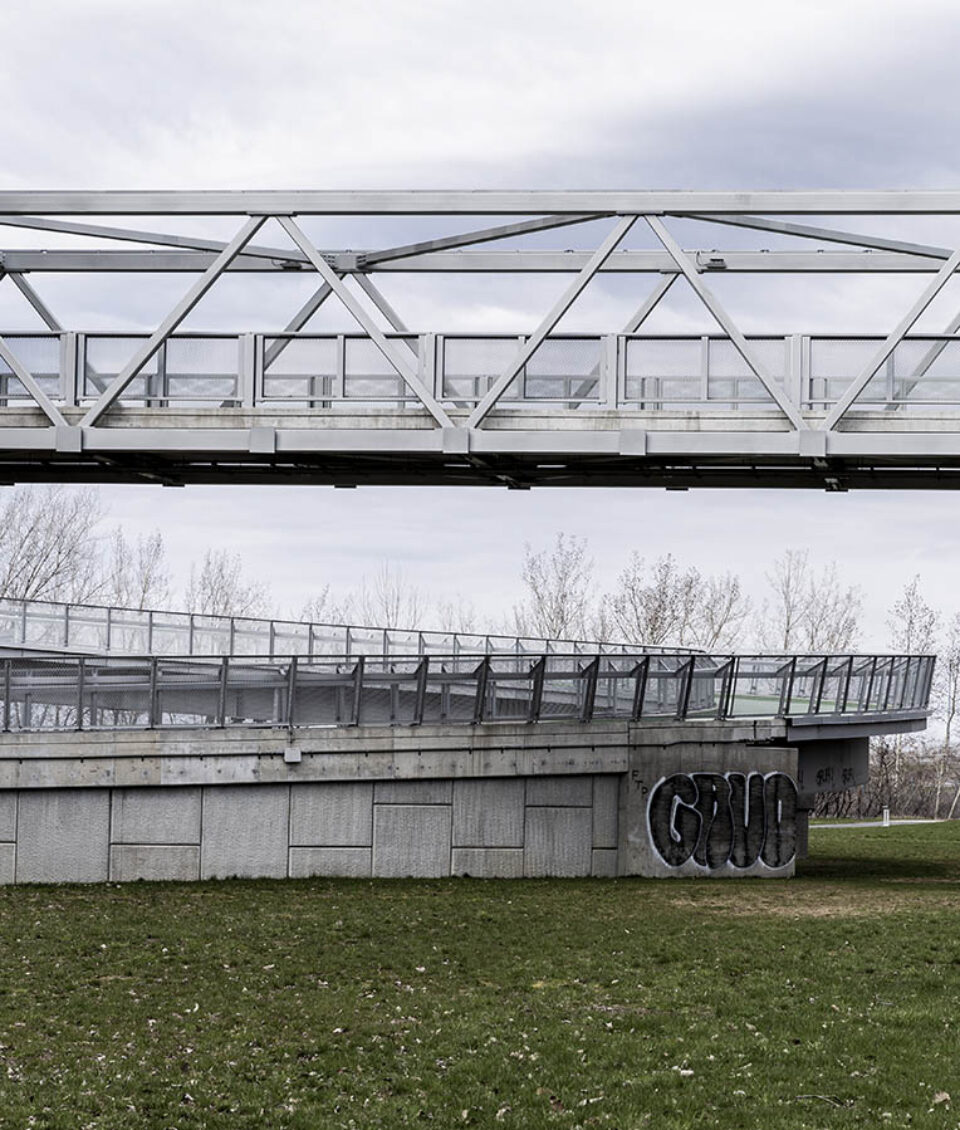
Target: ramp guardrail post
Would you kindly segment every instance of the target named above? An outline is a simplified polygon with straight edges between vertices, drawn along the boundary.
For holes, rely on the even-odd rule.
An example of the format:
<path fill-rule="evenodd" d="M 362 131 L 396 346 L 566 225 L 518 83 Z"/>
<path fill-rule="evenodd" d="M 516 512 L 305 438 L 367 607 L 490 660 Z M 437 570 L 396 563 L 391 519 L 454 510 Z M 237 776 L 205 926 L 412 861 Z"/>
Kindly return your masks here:
<path fill-rule="evenodd" d="M 487 688 L 490 668 L 490 662 L 488 656 L 484 658 L 475 670 L 474 674 L 476 679 L 476 691 L 473 718 L 474 724 L 483 723 L 485 712 Z"/>
<path fill-rule="evenodd" d="M 226 723 L 226 707 L 228 680 L 229 662 L 229 656 L 223 656 L 221 660 L 220 669 L 218 701 L 217 723 L 218 727 L 223 728 Z"/>
<path fill-rule="evenodd" d="M 427 687 L 427 679 L 429 667 L 429 659 L 425 654 L 416 670 L 416 686 L 414 708 L 412 721 L 413 725 L 420 725 L 423 720 Z"/>
<path fill-rule="evenodd" d="M 148 728 L 155 728 L 159 723 L 158 698 L 158 661 L 157 657 L 152 657 L 150 661 L 149 684 Z"/>
<path fill-rule="evenodd" d="M 358 656 L 357 662 L 354 668 L 354 688 L 351 725 L 359 726 L 361 718 L 361 711 L 362 691 L 364 667 L 364 656 Z"/>
<path fill-rule="evenodd" d="M 75 728 L 80 732 L 83 728 L 83 715 L 85 672 L 85 658 L 80 655 L 77 665 L 77 715 Z"/>
<path fill-rule="evenodd" d="M 580 713 L 580 722 L 588 722 L 592 720 L 594 712 L 600 664 L 600 658 L 598 654 L 582 671 L 580 677 L 583 687 L 583 696 Z"/>
<path fill-rule="evenodd" d="M 546 656 L 544 656 L 531 666 L 530 672 L 532 679 L 531 697 L 527 722 L 538 722 L 541 713 L 546 669 Z"/>
<path fill-rule="evenodd" d="M 695 657 L 691 657 L 689 661 L 681 666 L 676 674 L 680 681 L 678 688 L 677 706 L 675 720 L 680 721 L 686 718 L 688 710 L 692 687 L 695 664 Z"/>
<path fill-rule="evenodd" d="M 296 655 L 290 657 L 288 669 L 287 702 L 287 717 L 286 721 L 288 728 L 292 730 L 295 724 L 295 704 L 297 684 L 297 676 L 298 660 Z"/>
<path fill-rule="evenodd" d="M 631 717 L 633 721 L 639 721 L 642 715 L 648 680 L 650 660 L 649 656 L 644 656 L 630 674 L 635 678 L 635 683 Z"/>

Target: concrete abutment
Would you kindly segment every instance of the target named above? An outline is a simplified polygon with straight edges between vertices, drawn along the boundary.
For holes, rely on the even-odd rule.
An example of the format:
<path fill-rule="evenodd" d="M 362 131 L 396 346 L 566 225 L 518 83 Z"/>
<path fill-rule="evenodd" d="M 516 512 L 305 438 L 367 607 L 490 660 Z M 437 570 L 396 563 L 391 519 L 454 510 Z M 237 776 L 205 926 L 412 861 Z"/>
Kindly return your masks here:
<path fill-rule="evenodd" d="M 804 844 L 808 779 L 859 764 L 860 748 L 835 738 L 794 743 L 779 720 L 632 724 L 618 721 L 575 724 L 282 730 L 268 729 L 129 731 L 3 735 L 0 739 L 0 883 L 189 880 L 228 877 L 430 877 L 733 876 L 788 877 Z"/>

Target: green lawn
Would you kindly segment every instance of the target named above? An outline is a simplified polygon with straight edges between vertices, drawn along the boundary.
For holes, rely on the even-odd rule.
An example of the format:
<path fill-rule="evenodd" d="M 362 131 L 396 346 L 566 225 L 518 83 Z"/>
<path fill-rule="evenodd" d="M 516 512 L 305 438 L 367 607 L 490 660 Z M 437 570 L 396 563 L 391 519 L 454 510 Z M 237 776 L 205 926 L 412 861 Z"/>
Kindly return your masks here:
<path fill-rule="evenodd" d="M 313 1128 L 422 1126 L 563 1127 L 957 1127 L 960 1120 L 960 833 L 960 824 L 813 832 L 813 854 L 795 881 L 250 882 L 0 889 L 0 1128 Z"/>

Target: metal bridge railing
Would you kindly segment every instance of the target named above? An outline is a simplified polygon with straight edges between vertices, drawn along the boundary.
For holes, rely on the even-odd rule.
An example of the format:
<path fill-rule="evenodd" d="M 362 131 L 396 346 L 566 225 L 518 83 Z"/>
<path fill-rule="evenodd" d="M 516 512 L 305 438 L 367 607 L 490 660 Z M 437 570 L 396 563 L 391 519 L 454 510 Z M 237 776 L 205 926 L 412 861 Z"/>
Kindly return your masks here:
<path fill-rule="evenodd" d="M 364 334 L 253 334 L 183 333 L 170 336 L 123 391 L 121 404 L 146 407 L 246 408 L 422 411 L 418 398 Z M 700 409 L 737 410 L 774 404 L 731 341 L 722 334 L 661 336 L 619 335 L 555 335 L 546 339 L 500 399 L 502 408 L 569 410 L 624 407 L 653 411 Z M 10 333 L 1 336 L 51 400 L 67 406 L 93 403 L 148 336 L 130 334 Z M 766 335 L 747 338 L 755 355 L 801 409 L 825 410 L 834 404 L 875 354 L 883 338 L 869 335 Z M 522 335 L 386 334 L 415 356 L 419 380 L 448 408 L 476 406 L 526 339 Z M 960 334 L 911 335 L 898 344 L 855 402 L 859 410 L 960 405 Z M 0 408 L 33 401 L 22 384 L 0 358 Z"/>
<path fill-rule="evenodd" d="M 686 652 L 693 649 L 654 647 L 632 644 L 424 630 L 413 630 L 233 616 L 210 616 L 193 613 L 134 609 L 88 604 L 2 598 L 0 602 L 0 647 L 143 655 L 215 655 L 300 656 L 309 659 L 325 656 L 417 656 L 437 654 L 467 655 L 612 654 L 642 651 Z"/>
<path fill-rule="evenodd" d="M 404 658 L 369 656 L 308 661 L 297 655 L 276 660 L 230 657 L 199 658 L 50 656 L 0 659 L 0 712 L 4 732 L 173 727 L 415 725 L 610 719 L 718 719 L 816 716 L 836 720 L 923 713 L 927 709 L 934 664 L 933 656 L 720 656 L 636 653 L 632 655 L 560 656 L 428 656 Z"/>

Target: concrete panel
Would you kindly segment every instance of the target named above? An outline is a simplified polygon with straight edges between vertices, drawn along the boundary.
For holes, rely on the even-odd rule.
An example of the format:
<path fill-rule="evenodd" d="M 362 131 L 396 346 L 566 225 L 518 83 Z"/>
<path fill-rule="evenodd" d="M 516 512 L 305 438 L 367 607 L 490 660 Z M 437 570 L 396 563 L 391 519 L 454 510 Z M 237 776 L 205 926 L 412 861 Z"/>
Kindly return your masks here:
<path fill-rule="evenodd" d="M 421 781 L 387 781 L 377 782 L 375 788 L 375 804 L 451 804 L 453 781 L 449 780 L 423 780 Z"/>
<path fill-rule="evenodd" d="M 524 871 L 524 851 L 520 848 L 459 848 L 452 851 L 452 874 L 459 876 L 468 876 L 476 878 L 522 878 Z"/>
<path fill-rule="evenodd" d="M 0 791 L 0 842 L 5 841 L 12 842 L 16 840 L 17 792 L 12 791 Z"/>
<path fill-rule="evenodd" d="M 200 847 L 195 846 L 153 844 L 139 845 L 112 845 L 110 852 L 110 880 L 121 882 L 139 880 L 163 880 L 190 881 L 199 879 L 200 865 Z"/>
<path fill-rule="evenodd" d="M 593 778 L 588 776 L 553 776 L 547 777 L 530 778 L 527 782 L 526 802 L 528 806 L 588 806 L 592 805 Z"/>
<path fill-rule="evenodd" d="M 12 843 L 2 843 L 0 846 L 0 885 L 12 884 L 15 880 L 15 871 L 16 845 Z"/>
<path fill-rule="evenodd" d="M 594 848 L 617 848 L 619 794 L 621 779 L 619 775 L 604 775 L 594 778 L 594 797 L 593 844 Z"/>
<path fill-rule="evenodd" d="M 381 805 L 374 806 L 373 874 L 377 877 L 442 877 L 450 874 L 451 806 L 429 805 Z"/>
<path fill-rule="evenodd" d="M 603 877 L 612 878 L 617 876 L 617 858 L 618 854 L 616 849 L 600 849 L 594 848 L 592 854 L 592 875 L 596 877 Z"/>
<path fill-rule="evenodd" d="M 592 814 L 590 810 L 565 807 L 536 807 L 527 810 L 524 874 L 528 876 L 548 876 L 567 877 L 590 876 L 592 867 Z"/>
<path fill-rule="evenodd" d="M 290 878 L 302 878 L 316 876 L 363 878 L 370 877 L 372 870 L 372 851 L 370 847 L 291 847 L 290 852 Z"/>
<path fill-rule="evenodd" d="M 110 795 L 107 789 L 51 790 L 21 792 L 17 870 L 17 882 L 89 882 L 106 881 L 108 877 Z"/>
<path fill-rule="evenodd" d="M 488 779 L 484 780 L 457 780 L 453 792 L 453 846 L 458 847 L 522 847 L 524 831 L 524 781 L 519 779 Z"/>
<path fill-rule="evenodd" d="M 319 845 L 343 847 L 369 847 L 372 843 L 372 812 L 374 787 L 372 783 L 311 783 L 291 786 L 291 816 L 290 845 Z"/>
<path fill-rule="evenodd" d="M 244 786 L 210 786 L 203 791 L 203 833 L 201 855 L 201 878 L 248 877 L 285 877 L 287 870 L 289 801 L 289 787 L 284 785 L 248 785 Z"/>
<path fill-rule="evenodd" d="M 196 787 L 146 787 L 114 790 L 112 802 L 112 842 L 116 844 L 199 844 L 201 819 L 201 790 Z"/>

